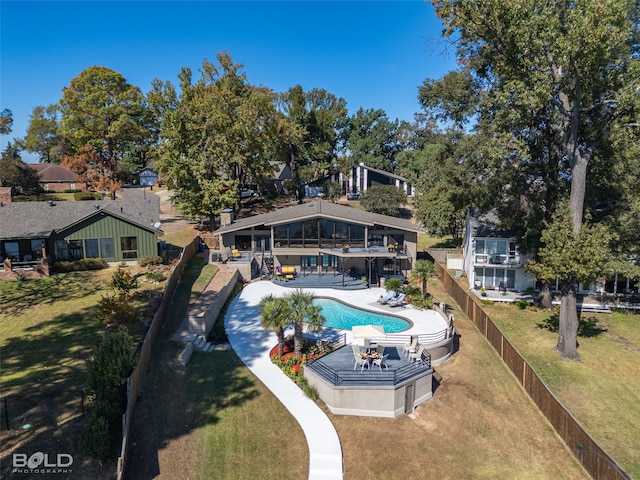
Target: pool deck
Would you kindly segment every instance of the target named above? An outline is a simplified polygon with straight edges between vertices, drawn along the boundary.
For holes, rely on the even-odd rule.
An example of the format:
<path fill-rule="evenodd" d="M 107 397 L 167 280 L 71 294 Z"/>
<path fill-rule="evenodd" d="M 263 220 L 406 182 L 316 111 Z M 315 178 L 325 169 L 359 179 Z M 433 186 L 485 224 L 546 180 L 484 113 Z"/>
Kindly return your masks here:
<path fill-rule="evenodd" d="M 274 394 L 298 421 L 305 435 L 309 450 L 309 480 L 338 480 L 343 478 L 342 450 L 338 436 L 333 425 L 317 404 L 306 396 L 269 358 L 269 353 L 272 347 L 278 343 L 274 333 L 263 329 L 260 322 L 259 303 L 264 296 L 271 294 L 278 296 L 291 292 L 291 289 L 270 281 L 259 281 L 246 286 L 238 297 L 232 301 L 225 318 L 225 326 L 229 340 L 236 353 L 247 366 Z M 304 289 L 318 297 L 335 298 L 353 306 L 381 313 L 398 315 L 412 322 L 412 327 L 401 333 L 408 334 L 436 333 L 447 329 L 447 323 L 441 315 L 434 311 L 417 309 L 410 305 L 403 307 L 390 307 L 378 304 L 377 299 L 386 292 L 383 288 L 376 288 L 353 290 L 319 289 L 310 288 Z M 350 331 L 345 331 L 348 343 L 353 340 Z"/>

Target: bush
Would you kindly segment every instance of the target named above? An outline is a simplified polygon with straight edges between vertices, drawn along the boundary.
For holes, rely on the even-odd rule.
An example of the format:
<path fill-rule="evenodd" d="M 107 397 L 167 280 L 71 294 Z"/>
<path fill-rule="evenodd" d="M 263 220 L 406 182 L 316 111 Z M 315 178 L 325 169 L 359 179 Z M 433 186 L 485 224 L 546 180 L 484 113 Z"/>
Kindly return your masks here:
<path fill-rule="evenodd" d="M 88 259 L 83 259 L 75 261 L 58 261 L 53 266 L 54 271 L 58 273 L 65 273 L 77 271 L 99 270 L 101 269 L 108 268 L 107 262 L 102 259 L 94 258 L 90 258 Z"/>
<path fill-rule="evenodd" d="M 106 418 L 92 412 L 84 421 L 82 435 L 82 442 L 85 449 L 89 455 L 99 460 L 105 460 L 109 453 L 110 439 L 108 422 Z"/>
<path fill-rule="evenodd" d="M 99 318 L 108 326 L 116 328 L 123 326 L 130 331 L 132 327 L 138 319 L 137 312 L 131 303 L 122 295 L 105 296 L 98 301 Z"/>
<path fill-rule="evenodd" d="M 133 276 L 129 270 L 119 267 L 112 276 L 112 278 L 108 284 L 109 287 L 116 291 L 118 295 L 126 297 L 133 290 L 138 289 L 137 277 Z"/>
<path fill-rule="evenodd" d="M 79 201 L 89 201 L 98 200 L 101 198 L 101 194 L 100 194 L 93 192 L 89 192 L 77 191 L 73 193 L 74 200 Z"/>
<path fill-rule="evenodd" d="M 151 281 L 157 282 L 161 282 L 165 279 L 163 273 L 159 272 L 149 272 L 145 274 L 145 278 L 146 278 Z"/>
<path fill-rule="evenodd" d="M 518 308 L 522 310 L 526 309 L 529 305 L 529 302 L 525 300 L 517 300 L 515 303 L 515 304 Z"/>
<path fill-rule="evenodd" d="M 163 263 L 163 261 L 162 257 L 158 256 L 144 256 L 139 259 L 138 264 L 143 267 L 145 267 L 164 264 Z"/>

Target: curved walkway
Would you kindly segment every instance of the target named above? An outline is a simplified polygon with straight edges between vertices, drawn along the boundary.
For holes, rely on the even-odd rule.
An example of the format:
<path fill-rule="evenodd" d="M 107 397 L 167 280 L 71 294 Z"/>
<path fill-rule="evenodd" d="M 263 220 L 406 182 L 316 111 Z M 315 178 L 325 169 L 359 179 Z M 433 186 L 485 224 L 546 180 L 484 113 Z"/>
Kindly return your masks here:
<path fill-rule="evenodd" d="M 249 285 L 232 302 L 225 318 L 225 325 L 230 344 L 243 362 L 271 391 L 284 405 L 299 423 L 305 435 L 309 450 L 309 480 L 341 480 L 343 476 L 342 451 L 338 436 L 333 425 L 321 409 L 270 360 L 269 353 L 272 347 L 277 344 L 277 337 L 273 332 L 265 331 L 260 324 L 259 305 L 260 299 L 269 293 L 274 293 L 277 287 L 270 282 L 265 281 Z"/>

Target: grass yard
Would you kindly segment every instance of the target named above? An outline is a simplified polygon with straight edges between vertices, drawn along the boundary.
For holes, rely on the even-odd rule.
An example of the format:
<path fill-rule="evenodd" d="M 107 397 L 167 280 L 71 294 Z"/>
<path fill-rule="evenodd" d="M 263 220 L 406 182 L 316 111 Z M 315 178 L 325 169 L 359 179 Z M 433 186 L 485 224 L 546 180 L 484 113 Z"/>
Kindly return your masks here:
<path fill-rule="evenodd" d="M 582 358 L 581 362 L 562 361 L 553 349 L 557 342 L 557 317 L 546 311 L 521 310 L 512 305 L 496 304 L 484 307 L 498 326 L 533 367 L 558 398 L 607 452 L 614 457 L 627 472 L 635 478 L 640 478 L 640 373 L 640 315 L 618 312 L 610 314 L 585 314 L 581 319 L 578 351 Z"/>

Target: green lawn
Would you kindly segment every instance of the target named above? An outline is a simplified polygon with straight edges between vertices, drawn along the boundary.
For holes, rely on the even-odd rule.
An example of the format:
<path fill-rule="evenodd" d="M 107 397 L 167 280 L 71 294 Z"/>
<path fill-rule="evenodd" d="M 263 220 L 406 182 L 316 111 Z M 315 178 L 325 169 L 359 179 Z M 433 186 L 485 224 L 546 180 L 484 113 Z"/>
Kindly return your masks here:
<path fill-rule="evenodd" d="M 512 305 L 497 304 L 484 307 L 498 326 L 533 367 L 554 393 L 604 449 L 608 452 L 635 478 L 640 478 L 640 384 L 640 315 L 623 313 L 601 314 L 590 314 L 582 316 L 578 351 L 582 358 L 581 362 L 562 361 L 554 350 L 557 340 L 557 318 L 547 311 L 521 310 Z"/>

